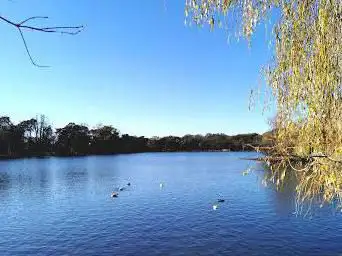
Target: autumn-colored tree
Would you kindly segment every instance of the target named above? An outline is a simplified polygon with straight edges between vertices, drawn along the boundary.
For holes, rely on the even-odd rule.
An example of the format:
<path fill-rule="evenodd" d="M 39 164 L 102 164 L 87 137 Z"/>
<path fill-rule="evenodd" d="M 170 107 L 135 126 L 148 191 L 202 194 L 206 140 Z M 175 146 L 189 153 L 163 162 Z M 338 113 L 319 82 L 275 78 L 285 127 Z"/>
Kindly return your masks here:
<path fill-rule="evenodd" d="M 279 187 L 284 183 L 288 170 L 294 170 L 298 180 L 297 191 L 298 202 L 309 200 L 318 199 L 323 203 L 341 199 L 342 185 L 342 0 L 186 0 L 185 11 L 187 22 L 193 22 L 199 25 L 209 24 L 212 29 L 218 26 L 232 30 L 239 36 L 245 36 L 249 41 L 258 24 L 270 18 L 272 14 L 276 12 L 277 21 L 271 23 L 273 27 L 273 36 L 270 40 L 273 44 L 274 53 L 273 57 L 263 70 L 265 75 L 268 87 L 272 93 L 277 109 L 277 115 L 274 121 L 274 146 L 262 150 L 267 153 L 264 159 L 270 168 L 272 175 L 268 175 Z"/>

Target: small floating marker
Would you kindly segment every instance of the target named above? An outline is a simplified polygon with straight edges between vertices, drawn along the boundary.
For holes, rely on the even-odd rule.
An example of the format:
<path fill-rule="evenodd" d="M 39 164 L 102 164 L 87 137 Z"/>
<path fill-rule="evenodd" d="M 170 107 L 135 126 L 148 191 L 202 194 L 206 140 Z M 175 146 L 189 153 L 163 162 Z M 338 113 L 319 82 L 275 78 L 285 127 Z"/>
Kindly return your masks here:
<path fill-rule="evenodd" d="M 217 210 L 218 209 L 218 205 L 215 204 L 212 206 L 213 210 Z"/>
<path fill-rule="evenodd" d="M 249 174 L 249 170 L 245 170 L 242 174 L 244 176 L 248 175 Z"/>

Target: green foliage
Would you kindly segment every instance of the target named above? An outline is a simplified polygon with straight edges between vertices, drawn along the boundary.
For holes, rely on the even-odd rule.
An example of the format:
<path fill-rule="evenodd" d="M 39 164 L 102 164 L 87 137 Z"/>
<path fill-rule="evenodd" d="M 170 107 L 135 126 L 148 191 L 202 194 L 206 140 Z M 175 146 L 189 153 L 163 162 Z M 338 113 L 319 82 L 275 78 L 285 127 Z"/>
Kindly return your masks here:
<path fill-rule="evenodd" d="M 14 157 L 55 155 L 66 156 L 76 156 L 94 154 L 98 155 L 105 154 L 127 153 L 148 152 L 166 152 L 189 151 L 217 151 L 226 150 L 231 151 L 252 150 L 246 144 L 257 146 L 262 142 L 262 136 L 255 134 L 243 134 L 234 136 L 230 136 L 223 134 L 191 135 L 186 135 L 182 137 L 168 136 L 160 138 L 156 137 L 149 138 L 133 136 L 126 134 L 121 135 L 117 129 L 111 126 L 99 126 L 93 129 L 89 129 L 86 125 L 71 123 L 62 128 L 59 128 L 54 131 L 51 126 L 47 124 L 45 116 L 23 121 L 16 125 L 12 123 L 8 117 L 0 117 L 0 156 L 5 158 Z"/>
<path fill-rule="evenodd" d="M 26 156 L 35 155 L 44 155 L 52 150 L 52 141 L 54 140 L 53 133 L 51 126 L 47 124 L 45 116 L 41 116 L 34 119 L 27 120 L 15 125 L 11 122 L 9 117 L 0 117 L 0 155 L 5 156 L 15 156 L 28 155 Z"/>
<path fill-rule="evenodd" d="M 89 150 L 90 136 L 88 127 L 83 125 L 79 125 L 74 123 L 70 123 L 63 128 L 61 128 L 56 130 L 57 137 L 56 148 L 58 154 L 63 155 L 83 155 L 87 154 Z"/>

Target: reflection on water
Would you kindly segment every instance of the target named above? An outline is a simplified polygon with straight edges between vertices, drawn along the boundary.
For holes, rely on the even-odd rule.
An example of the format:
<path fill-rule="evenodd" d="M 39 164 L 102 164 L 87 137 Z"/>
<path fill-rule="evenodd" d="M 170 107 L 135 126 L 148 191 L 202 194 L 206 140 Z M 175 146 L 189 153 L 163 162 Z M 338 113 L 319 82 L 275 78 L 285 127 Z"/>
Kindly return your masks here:
<path fill-rule="evenodd" d="M 261 166 L 247 176 L 241 174 L 251 164 L 240 157 L 252 157 L 254 153 L 159 153 L 130 155 L 69 158 L 56 158 L 4 161 L 0 162 L 0 255 L 175 255 L 336 255 L 341 252 L 342 227 L 341 216 L 331 214 L 329 207 L 324 208 L 311 219 L 294 216 L 296 179 L 287 181 L 287 186 L 278 191 L 270 186 L 266 188 L 260 184 L 265 174 Z M 120 193 L 118 198 L 112 199 L 109 194 L 117 187 L 123 186 L 131 181 L 131 186 Z M 218 198 L 224 198 L 225 202 L 219 205 L 215 212 L 212 207 Z M 165 184 L 161 190 L 160 183 Z"/>
<path fill-rule="evenodd" d="M 269 195 L 272 200 L 275 210 L 277 214 L 285 216 L 294 214 L 296 210 L 296 187 L 298 182 L 294 173 L 290 170 L 288 171 L 284 181 L 278 189 L 277 189 L 275 184 L 272 182 L 271 173 L 265 169 L 265 165 L 261 163 L 257 164 L 258 175 L 260 180 L 264 185 L 267 184 L 268 190 Z"/>
<path fill-rule="evenodd" d="M 1 190 L 5 190 L 9 189 L 10 180 L 10 176 L 5 172 L 4 173 L 0 172 L 0 192 Z"/>

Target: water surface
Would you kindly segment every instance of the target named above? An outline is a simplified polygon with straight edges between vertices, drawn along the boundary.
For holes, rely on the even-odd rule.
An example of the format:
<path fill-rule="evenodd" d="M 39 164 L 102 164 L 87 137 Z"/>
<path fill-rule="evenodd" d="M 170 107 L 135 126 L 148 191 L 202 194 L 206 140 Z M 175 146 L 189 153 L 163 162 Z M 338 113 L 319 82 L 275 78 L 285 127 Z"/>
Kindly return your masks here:
<path fill-rule="evenodd" d="M 291 191 L 276 192 L 271 188 L 261 186 L 262 170 L 258 170 L 247 176 L 242 176 L 242 172 L 249 166 L 250 162 L 239 158 L 253 156 L 254 153 L 231 153 L 166 153 L 70 158 L 27 159 L 0 162 L 0 255 L 254 255 L 342 255 L 342 217 L 327 208 L 309 218 L 298 217 L 293 214 L 295 207 Z M 111 198 L 110 194 L 116 187 L 125 185 L 128 181 L 133 185 L 120 193 L 118 198 Z M 227 200 L 214 211 L 212 206 L 219 197 Z M 166 185 L 160 189 L 160 182 Z"/>

